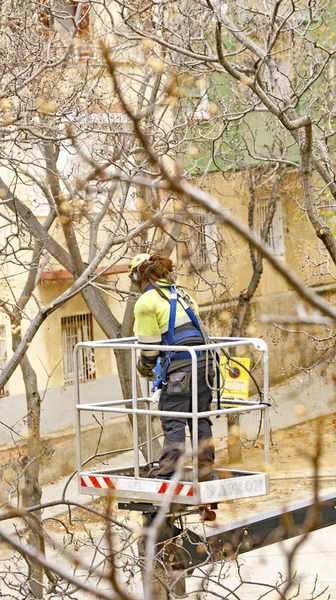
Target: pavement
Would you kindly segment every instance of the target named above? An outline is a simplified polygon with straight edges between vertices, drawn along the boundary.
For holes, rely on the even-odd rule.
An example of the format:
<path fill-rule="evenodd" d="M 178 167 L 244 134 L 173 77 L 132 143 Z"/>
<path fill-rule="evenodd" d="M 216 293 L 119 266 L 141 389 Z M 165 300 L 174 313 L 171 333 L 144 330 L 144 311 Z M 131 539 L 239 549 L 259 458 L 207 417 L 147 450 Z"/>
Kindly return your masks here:
<path fill-rule="evenodd" d="M 301 371 L 298 375 L 283 383 L 272 388 L 270 392 L 270 401 L 272 405 L 270 416 L 271 429 L 274 431 L 296 425 L 319 416 L 336 413 L 336 383 L 333 378 L 333 367 L 313 369 L 313 371 Z M 42 494 L 42 503 L 47 504 L 61 498 L 69 477 L 64 477 L 43 487 Z M 87 504 L 95 499 L 91 496 L 82 495 L 78 493 L 78 484 L 75 476 L 68 484 L 65 495 L 66 500 L 80 504 Z M 213 418 L 213 431 L 217 449 L 223 447 L 226 443 L 226 420 L 223 416 L 218 419 Z M 125 452 L 114 456 L 108 463 L 110 468 L 133 465 L 133 452 Z M 258 421 L 255 417 L 251 419 L 244 419 L 242 426 L 247 436 L 254 436 L 258 428 Z M 68 510 L 65 505 L 57 505 L 44 509 L 43 518 L 51 518 Z M 3 521 L 0 526 L 2 531 L 9 533 L 14 533 L 14 528 L 18 526 L 18 520 Z"/>

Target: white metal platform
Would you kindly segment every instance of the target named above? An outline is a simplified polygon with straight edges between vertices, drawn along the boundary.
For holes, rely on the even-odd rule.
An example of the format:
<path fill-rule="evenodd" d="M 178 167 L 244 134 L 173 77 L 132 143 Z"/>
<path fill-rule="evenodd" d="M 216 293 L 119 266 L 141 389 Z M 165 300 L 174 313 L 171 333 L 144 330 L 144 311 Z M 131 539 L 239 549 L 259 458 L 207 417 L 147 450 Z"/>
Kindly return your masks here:
<path fill-rule="evenodd" d="M 263 495 L 268 493 L 268 484 L 267 475 L 261 472 L 231 471 L 218 470 L 214 471 L 220 479 L 216 480 L 195 483 L 183 481 L 174 484 L 171 480 L 155 479 L 150 479 L 143 477 L 137 478 L 132 475 L 126 476 L 120 472 L 116 473 L 84 472 L 80 473 L 80 492 L 85 494 L 104 495 L 113 491 L 113 496 L 119 499 L 162 504 L 167 496 L 172 493 L 175 502 L 191 506 L 215 503 L 236 499 Z"/>
<path fill-rule="evenodd" d="M 209 345 L 197 346 L 165 346 L 165 350 L 184 351 L 190 352 L 192 363 L 192 413 L 175 413 L 153 409 L 150 395 L 144 398 L 137 398 L 136 368 L 137 354 L 141 349 L 153 349 L 155 345 L 138 344 L 135 338 L 79 343 L 75 349 L 75 374 L 77 427 L 78 484 L 80 493 L 92 495 L 111 495 L 118 500 L 146 503 L 160 505 L 168 501 L 193 507 L 205 504 L 209 504 L 242 498 L 259 496 L 270 493 L 267 473 L 217 469 L 215 473 L 218 478 L 211 481 L 198 482 L 198 469 L 197 452 L 193 453 L 193 466 L 183 468 L 185 481 L 174 482 L 170 480 L 154 479 L 147 476 L 149 468 L 140 465 L 140 450 L 138 436 L 138 415 L 145 415 L 146 419 L 148 462 L 152 463 L 152 436 L 151 417 L 163 415 L 184 417 L 192 420 L 192 448 L 198 448 L 198 434 L 197 421 L 199 417 L 221 416 L 258 411 L 263 412 L 264 454 L 264 465 L 268 464 L 269 444 L 268 392 L 268 364 L 267 347 L 264 341 L 256 338 L 211 338 Z M 241 345 L 250 346 L 263 354 L 263 402 L 249 401 L 224 401 L 233 408 L 223 408 L 206 412 L 197 412 L 197 359 L 196 352 L 200 350 L 236 347 Z M 133 415 L 134 465 L 122 468 L 86 471 L 83 467 L 81 441 L 81 415 L 83 411 L 106 413 L 124 413 Z M 100 403 L 81 404 L 80 399 L 80 389 L 77 365 L 77 354 L 80 348 L 105 348 L 132 350 L 132 398 Z"/>

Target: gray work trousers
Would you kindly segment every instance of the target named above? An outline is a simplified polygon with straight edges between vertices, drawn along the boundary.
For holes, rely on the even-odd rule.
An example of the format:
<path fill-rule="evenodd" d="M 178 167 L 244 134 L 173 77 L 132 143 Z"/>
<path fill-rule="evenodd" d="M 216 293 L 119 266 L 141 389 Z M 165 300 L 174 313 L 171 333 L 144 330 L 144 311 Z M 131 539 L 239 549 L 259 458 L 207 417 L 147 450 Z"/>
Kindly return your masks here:
<path fill-rule="evenodd" d="M 185 432 L 187 422 L 192 440 L 192 420 L 184 418 L 162 416 L 161 421 L 164 437 L 163 452 L 159 461 L 159 469 L 157 477 L 166 478 L 170 478 L 174 472 L 174 467 L 180 455 L 184 452 L 186 431 Z M 201 478 L 212 472 L 214 461 L 214 450 L 212 434 L 212 424 L 210 418 L 199 418 L 198 423 L 198 440 L 199 448 L 194 450 L 198 451 L 199 476 Z M 182 412 L 191 412 L 192 408 L 191 379 L 190 380 L 189 390 L 184 394 L 169 394 L 167 391 L 167 385 L 163 385 L 159 405 L 159 410 Z M 209 410 L 212 399 L 212 392 L 207 383 L 206 378 L 206 370 L 205 365 L 198 368 L 198 412 Z M 213 378 L 212 374 L 208 374 L 207 378 L 211 386 L 213 382 Z"/>

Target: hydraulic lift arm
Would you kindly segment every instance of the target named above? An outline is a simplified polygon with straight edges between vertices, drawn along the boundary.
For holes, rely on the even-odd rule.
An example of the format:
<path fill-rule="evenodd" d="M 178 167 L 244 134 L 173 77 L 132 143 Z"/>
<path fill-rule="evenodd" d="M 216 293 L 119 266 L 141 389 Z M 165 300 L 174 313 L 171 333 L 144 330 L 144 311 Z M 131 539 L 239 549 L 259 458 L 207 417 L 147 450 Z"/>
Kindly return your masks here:
<path fill-rule="evenodd" d="M 259 548 L 303 534 L 307 532 L 317 530 L 331 525 L 336 524 L 336 493 L 332 493 L 318 499 L 318 503 L 314 499 L 294 505 L 288 508 L 263 514 L 245 521 L 221 527 L 216 530 L 210 530 L 206 537 L 208 545 L 214 558 L 219 561 L 223 556 L 239 554 Z"/>
<path fill-rule="evenodd" d="M 235 557 L 243 553 L 316 530 L 336 524 L 336 494 L 332 493 L 320 498 L 317 503 L 314 499 L 294 505 L 288 508 L 266 513 L 244 521 L 228 525 L 208 531 L 205 538 L 187 529 L 183 530 L 173 526 L 167 539 L 175 537 L 175 559 L 173 563 L 174 569 L 179 570 L 188 569 L 189 574 L 199 565 L 209 561 L 216 562 L 221 561 L 228 557 Z M 164 535 L 160 542 L 164 541 Z M 176 541 L 176 535 L 180 541 Z"/>

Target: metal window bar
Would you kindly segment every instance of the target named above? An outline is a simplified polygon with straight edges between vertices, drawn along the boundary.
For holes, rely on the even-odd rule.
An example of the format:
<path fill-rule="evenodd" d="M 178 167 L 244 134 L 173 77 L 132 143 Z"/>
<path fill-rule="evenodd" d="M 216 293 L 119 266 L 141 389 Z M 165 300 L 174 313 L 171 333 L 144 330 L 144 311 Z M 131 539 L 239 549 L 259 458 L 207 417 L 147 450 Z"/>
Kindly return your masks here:
<path fill-rule="evenodd" d="M 6 326 L 4 325 L 0 325 L 0 371 L 2 371 L 5 367 L 7 363 L 7 347 L 6 330 Z M 2 387 L 0 389 L 0 397 L 7 396 L 8 394 L 8 385 L 7 383 Z"/>
<path fill-rule="evenodd" d="M 279 256 L 283 256 L 285 252 L 282 205 L 280 201 L 277 201 L 276 207 L 271 226 L 270 227 L 266 242 L 273 254 Z M 260 235 L 266 218 L 268 210 L 269 201 L 267 198 L 259 200 L 256 204 L 256 219 L 257 229 Z"/>
<path fill-rule="evenodd" d="M 74 384 L 74 365 L 73 354 L 76 344 L 92 340 L 93 335 L 92 314 L 84 314 L 61 318 L 62 340 L 63 360 L 64 384 Z M 96 374 L 94 348 L 82 348 L 79 353 L 78 360 L 78 371 L 79 381 L 83 382 L 95 379 Z"/>
<path fill-rule="evenodd" d="M 207 260 L 207 233 L 206 229 L 207 223 L 207 215 L 202 213 L 197 213 L 193 216 L 196 226 L 196 233 L 195 237 L 196 253 L 197 260 L 200 264 L 204 264 Z"/>
<path fill-rule="evenodd" d="M 217 232 L 216 225 L 210 214 L 202 213 L 197 213 L 193 215 L 196 230 L 194 240 L 196 261 L 201 265 L 217 262 L 218 260 L 217 241 Z"/>

